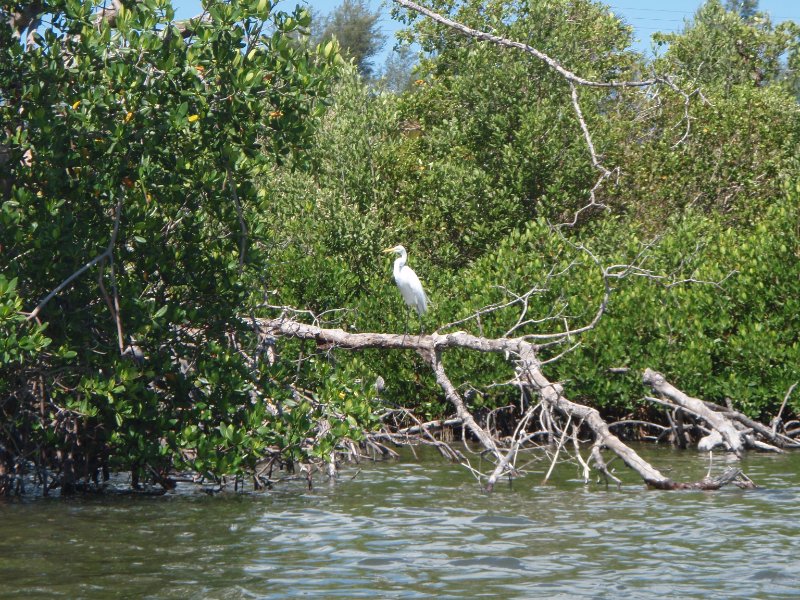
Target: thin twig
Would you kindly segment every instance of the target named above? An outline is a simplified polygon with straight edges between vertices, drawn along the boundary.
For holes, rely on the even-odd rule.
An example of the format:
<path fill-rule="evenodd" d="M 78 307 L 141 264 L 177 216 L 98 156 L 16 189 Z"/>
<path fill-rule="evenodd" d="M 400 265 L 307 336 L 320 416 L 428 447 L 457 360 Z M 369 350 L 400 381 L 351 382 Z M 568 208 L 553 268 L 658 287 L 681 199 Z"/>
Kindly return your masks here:
<path fill-rule="evenodd" d="M 548 480 L 558 460 L 559 455 L 562 448 L 567 435 L 568 429 L 571 423 L 572 416 L 571 413 L 568 417 L 567 423 L 563 430 L 558 444 L 550 466 L 546 474 L 542 483 L 543 484 L 547 483 Z"/>
<path fill-rule="evenodd" d="M 789 388 L 785 395 L 779 410 L 776 416 L 773 420 L 772 424 L 772 428 L 773 434 L 777 434 L 777 428 L 779 424 L 781 419 L 782 413 L 786 405 L 788 400 L 792 393 L 795 388 L 800 382 L 794 382 Z"/>
<path fill-rule="evenodd" d="M 580 452 L 579 435 L 580 427 L 581 423 L 577 424 L 573 424 L 572 429 L 573 427 L 572 439 L 576 457 L 583 470 L 583 479 L 585 484 L 588 484 L 590 479 L 591 469 L 588 463 L 583 458 Z"/>
<path fill-rule="evenodd" d="M 239 275 L 243 271 L 246 253 L 246 247 L 248 232 L 241 205 L 236 188 L 236 184 L 230 170 L 227 170 L 226 175 L 239 222 L 240 230 L 240 243 L 239 266 Z"/>

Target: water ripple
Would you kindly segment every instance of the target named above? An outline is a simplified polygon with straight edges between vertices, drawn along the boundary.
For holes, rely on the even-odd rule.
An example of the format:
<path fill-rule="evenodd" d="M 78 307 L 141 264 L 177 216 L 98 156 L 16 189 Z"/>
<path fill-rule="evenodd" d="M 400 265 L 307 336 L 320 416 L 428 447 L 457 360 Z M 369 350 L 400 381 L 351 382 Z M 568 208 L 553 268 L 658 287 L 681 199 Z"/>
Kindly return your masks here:
<path fill-rule="evenodd" d="M 632 476 L 621 490 L 579 484 L 570 469 L 555 473 L 554 485 L 540 486 L 522 481 L 485 495 L 465 471 L 418 451 L 420 462 L 378 464 L 362 470 L 358 478 L 308 491 L 300 487 L 266 495 L 216 497 L 174 496 L 155 500 L 113 499 L 0 504 L 5 533 L 0 540 L 2 598 L 96 598 L 119 597 L 168 598 L 466 598 L 655 598 L 659 597 L 800 598 L 800 525 L 795 517 L 800 504 L 800 453 L 779 457 L 750 455 L 744 466 L 749 475 L 766 488 L 753 491 L 726 490 L 714 493 L 646 491 Z M 702 477 L 708 464 L 702 454 L 649 451 L 648 459 L 670 464 L 678 472 Z"/>

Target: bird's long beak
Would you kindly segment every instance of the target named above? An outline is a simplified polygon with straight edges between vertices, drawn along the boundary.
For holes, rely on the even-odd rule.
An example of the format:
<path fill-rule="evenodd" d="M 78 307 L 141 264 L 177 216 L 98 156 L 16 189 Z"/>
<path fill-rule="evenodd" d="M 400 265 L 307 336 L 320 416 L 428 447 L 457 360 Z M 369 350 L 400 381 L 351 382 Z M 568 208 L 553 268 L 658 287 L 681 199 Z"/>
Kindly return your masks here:
<path fill-rule="evenodd" d="M 390 247 L 382 250 L 383 253 L 390 253 L 394 251 L 394 247 Z"/>

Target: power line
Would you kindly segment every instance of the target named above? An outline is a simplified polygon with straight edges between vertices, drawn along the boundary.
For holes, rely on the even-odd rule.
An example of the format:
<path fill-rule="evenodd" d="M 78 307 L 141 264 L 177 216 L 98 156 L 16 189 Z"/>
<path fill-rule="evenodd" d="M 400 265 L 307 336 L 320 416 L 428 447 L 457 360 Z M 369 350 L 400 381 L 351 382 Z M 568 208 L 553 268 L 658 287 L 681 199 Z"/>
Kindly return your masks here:
<path fill-rule="evenodd" d="M 683 23 L 686 21 L 683 19 L 663 19 L 647 17 L 640 17 L 624 15 L 614 15 L 618 17 L 622 17 L 626 20 L 638 21 L 657 22 Z"/>
<path fill-rule="evenodd" d="M 693 17 L 696 13 L 696 11 L 692 11 L 669 9 L 660 9 L 646 8 L 630 7 L 614 5 L 609 5 L 609 7 L 615 10 L 626 11 L 633 11 L 649 13 L 664 13 L 681 14 L 687 17 Z M 765 13 L 774 19 L 783 20 L 799 20 L 798 16 L 776 15 L 767 10 L 757 12 Z"/>
<path fill-rule="evenodd" d="M 686 11 L 671 9 L 662 9 L 640 8 L 609 5 L 615 12 L 615 16 L 632 26 L 637 31 L 653 31 L 674 32 L 680 30 L 689 20 L 693 19 L 695 13 Z M 392 26 L 396 21 L 382 17 L 377 21 L 382 24 L 381 33 L 391 35 L 403 27 L 400 23 Z M 629 15 L 620 11 L 636 11 L 646 13 L 666 13 L 683 15 L 683 19 L 651 17 L 642 15 Z M 774 15 L 770 14 L 771 18 L 778 20 L 791 20 L 800 21 L 800 19 L 791 17 Z M 675 23 L 671 26 L 647 25 L 657 23 Z"/>
<path fill-rule="evenodd" d="M 626 7 L 614 5 L 608 5 L 612 8 L 618 10 L 630 10 L 644 12 L 674 13 L 681 14 L 695 14 L 685 10 L 663 9 L 652 9 L 644 8 Z"/>

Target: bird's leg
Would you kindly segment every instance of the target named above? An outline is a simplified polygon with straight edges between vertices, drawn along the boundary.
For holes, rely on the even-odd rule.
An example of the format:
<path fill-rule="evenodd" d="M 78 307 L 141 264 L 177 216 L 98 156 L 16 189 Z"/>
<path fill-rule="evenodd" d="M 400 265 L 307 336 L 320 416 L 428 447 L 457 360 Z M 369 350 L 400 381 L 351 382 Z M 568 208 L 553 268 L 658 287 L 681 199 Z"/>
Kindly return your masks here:
<path fill-rule="evenodd" d="M 408 333 L 409 315 L 409 309 L 406 305 L 405 316 L 406 314 L 404 333 L 403 339 L 403 343 L 405 343 L 405 337 L 406 337 Z"/>
<path fill-rule="evenodd" d="M 419 324 L 419 336 L 421 339 L 421 335 L 424 333 L 423 326 L 422 315 L 419 313 L 418 312 Z"/>

